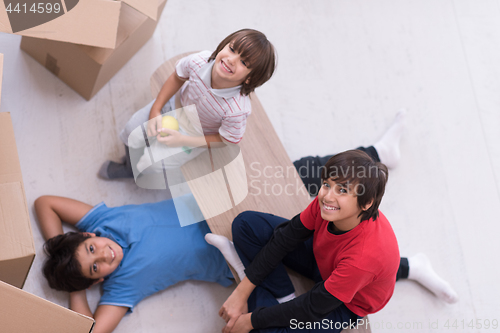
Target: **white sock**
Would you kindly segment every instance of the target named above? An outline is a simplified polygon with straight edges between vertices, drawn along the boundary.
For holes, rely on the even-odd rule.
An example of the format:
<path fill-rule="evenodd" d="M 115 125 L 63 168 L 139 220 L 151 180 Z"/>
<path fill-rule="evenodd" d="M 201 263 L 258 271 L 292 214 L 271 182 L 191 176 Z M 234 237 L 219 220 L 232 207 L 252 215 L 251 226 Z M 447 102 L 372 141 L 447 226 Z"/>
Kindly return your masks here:
<path fill-rule="evenodd" d="M 399 145 L 400 139 L 405 127 L 406 121 L 406 116 L 407 112 L 406 109 L 401 109 L 397 114 L 391 127 L 387 130 L 379 141 L 373 145 L 377 152 L 382 163 L 391 169 L 396 167 L 399 161 L 400 157 L 400 152 Z"/>
<path fill-rule="evenodd" d="M 218 248 L 226 260 L 234 269 L 237 273 L 240 281 L 244 279 L 245 275 L 244 270 L 245 268 L 235 249 L 234 244 L 227 238 L 223 236 L 210 233 L 205 234 L 205 240 L 210 244 Z"/>
<path fill-rule="evenodd" d="M 296 296 L 294 292 L 286 296 L 280 298 L 276 298 L 276 299 L 280 304 L 283 303 L 287 302 L 296 298 Z"/>
<path fill-rule="evenodd" d="M 454 303 L 458 301 L 458 295 L 453 289 L 450 284 L 437 275 L 433 269 L 429 260 L 425 254 L 420 253 L 408 258 L 409 268 L 409 272 L 408 279 L 416 281 L 431 291 L 439 298 L 448 303 Z"/>

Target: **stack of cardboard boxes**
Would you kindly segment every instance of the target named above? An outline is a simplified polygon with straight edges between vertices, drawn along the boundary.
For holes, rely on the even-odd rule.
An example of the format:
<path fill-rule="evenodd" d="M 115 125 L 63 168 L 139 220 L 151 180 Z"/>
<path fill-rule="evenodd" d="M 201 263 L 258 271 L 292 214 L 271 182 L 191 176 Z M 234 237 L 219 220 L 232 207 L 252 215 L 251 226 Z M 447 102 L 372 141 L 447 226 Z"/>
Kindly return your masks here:
<path fill-rule="evenodd" d="M 22 6 L 17 12 L 10 1 L 0 2 L 0 31 L 22 35 L 21 48 L 81 95 L 88 100 L 98 92 L 118 71 L 147 41 L 152 36 L 167 0 L 127 0 L 119 1 L 97 0 L 65 0 L 57 3 L 62 4 L 61 12 L 50 17 L 24 13 Z M 28 208 L 10 112 L 0 113 L 0 324 L 2 332 L 20 332 L 27 333 L 64 332 L 87 333 L 93 330 L 94 320 L 30 294 L 22 290 L 35 256 L 35 249 L 32 234 Z M 1 94 L 3 55 L 0 54 L 0 98 Z"/>
<path fill-rule="evenodd" d="M 9 112 L 2 112 L 0 116 L 0 332 L 9 332 L 37 333 L 64 332 L 87 333 L 92 331 L 94 320 L 40 298 L 20 289 L 23 287 L 35 256 L 35 250 L 24 187 L 11 118 Z M 3 55 L 0 53 L 0 99 L 1 93 Z"/>
<path fill-rule="evenodd" d="M 90 100 L 130 59 L 152 36 L 167 0 L 125 0 L 119 1 L 87 0 L 71 1 L 67 0 L 62 2 L 65 6 L 65 13 L 43 24 L 20 31 L 16 31 L 16 22 L 20 20 L 23 12 L 21 7 L 21 13 L 11 12 L 7 18 L 0 15 L 0 31 L 10 32 L 22 35 L 21 49 L 27 53 L 86 99 Z M 0 3 L 0 14 L 5 6 L 4 3 Z M 4 21 L 10 24 L 10 30 L 8 24 L 1 26 Z M 25 21 L 34 18 L 26 17 Z"/>

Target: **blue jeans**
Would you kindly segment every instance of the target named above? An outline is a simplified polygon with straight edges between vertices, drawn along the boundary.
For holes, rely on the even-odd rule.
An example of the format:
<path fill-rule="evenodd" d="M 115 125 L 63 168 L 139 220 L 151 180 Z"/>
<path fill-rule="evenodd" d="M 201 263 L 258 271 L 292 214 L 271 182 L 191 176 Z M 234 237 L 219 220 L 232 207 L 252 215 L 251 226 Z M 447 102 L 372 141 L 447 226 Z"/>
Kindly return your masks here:
<path fill-rule="evenodd" d="M 277 298 L 286 296 L 294 292 L 294 287 L 286 271 L 285 266 L 311 279 L 316 283 L 323 280 L 320 274 L 313 252 L 313 237 L 300 245 L 286 256 L 278 267 L 268 275 L 264 281 L 253 291 L 248 300 L 248 308 L 250 312 L 259 307 L 268 307 L 278 304 Z M 238 215 L 233 222 L 232 229 L 233 240 L 237 253 L 246 268 L 269 240 L 274 232 L 275 227 L 288 220 L 271 214 L 251 211 L 247 211 Z M 350 323 L 355 323 L 360 317 L 352 312 L 343 304 L 329 314 L 313 328 L 301 328 L 301 323 L 290 321 L 290 326 L 278 328 L 269 328 L 251 331 L 261 333 L 286 333 L 299 332 L 303 333 L 326 332 L 341 332 L 343 322 L 345 327 Z"/>

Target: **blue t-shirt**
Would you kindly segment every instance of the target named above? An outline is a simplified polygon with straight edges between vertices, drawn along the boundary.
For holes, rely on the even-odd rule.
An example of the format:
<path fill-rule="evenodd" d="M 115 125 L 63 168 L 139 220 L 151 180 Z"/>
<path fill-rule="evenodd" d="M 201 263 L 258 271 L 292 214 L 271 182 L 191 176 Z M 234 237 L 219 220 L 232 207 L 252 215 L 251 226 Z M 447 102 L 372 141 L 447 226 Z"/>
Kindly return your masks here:
<path fill-rule="evenodd" d="M 123 258 L 118 268 L 104 279 L 103 286 L 103 294 L 98 305 L 111 305 L 129 307 L 130 312 L 139 301 L 178 282 L 189 279 L 216 282 L 224 286 L 232 285 L 232 274 L 221 253 L 214 247 L 204 241 L 204 235 L 210 231 L 205 221 L 187 226 L 181 228 L 172 199 L 156 203 L 109 208 L 103 203 L 98 204 L 87 213 L 76 225 L 80 230 L 94 233 L 98 236 L 110 238 L 123 248 Z"/>

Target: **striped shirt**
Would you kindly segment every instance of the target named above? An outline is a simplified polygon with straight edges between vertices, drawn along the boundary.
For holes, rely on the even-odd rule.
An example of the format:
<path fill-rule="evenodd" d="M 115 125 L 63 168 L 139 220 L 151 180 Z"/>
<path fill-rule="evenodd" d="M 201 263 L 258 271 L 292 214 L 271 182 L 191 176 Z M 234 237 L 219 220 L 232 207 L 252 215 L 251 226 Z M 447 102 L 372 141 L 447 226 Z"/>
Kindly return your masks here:
<path fill-rule="evenodd" d="M 247 118 L 251 112 L 251 106 L 249 97 L 240 94 L 241 86 L 223 89 L 215 89 L 211 88 L 211 74 L 214 61 L 207 62 L 212 52 L 208 51 L 203 51 L 185 57 L 179 60 L 176 65 L 176 72 L 179 77 L 188 80 L 183 86 L 180 93 L 180 101 L 182 106 L 195 105 L 202 128 L 205 135 L 212 134 L 219 134 L 227 141 L 235 144 L 240 142 L 245 131 Z"/>

